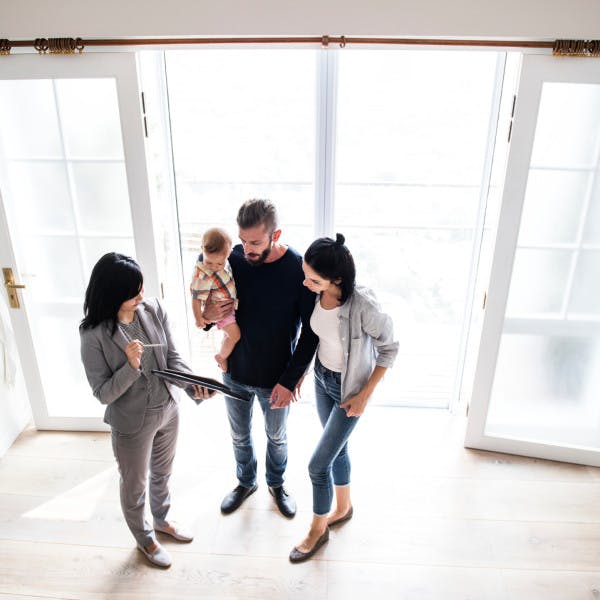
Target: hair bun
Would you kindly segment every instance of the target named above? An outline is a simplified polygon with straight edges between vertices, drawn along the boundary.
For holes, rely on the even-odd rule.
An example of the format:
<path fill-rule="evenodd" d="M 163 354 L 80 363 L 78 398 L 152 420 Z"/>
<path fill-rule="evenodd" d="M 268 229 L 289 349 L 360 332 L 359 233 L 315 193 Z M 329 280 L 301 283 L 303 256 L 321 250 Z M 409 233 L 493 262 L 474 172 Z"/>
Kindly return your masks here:
<path fill-rule="evenodd" d="M 343 246 L 345 242 L 345 238 L 343 234 L 339 233 L 336 233 L 335 245 L 338 246 Z"/>

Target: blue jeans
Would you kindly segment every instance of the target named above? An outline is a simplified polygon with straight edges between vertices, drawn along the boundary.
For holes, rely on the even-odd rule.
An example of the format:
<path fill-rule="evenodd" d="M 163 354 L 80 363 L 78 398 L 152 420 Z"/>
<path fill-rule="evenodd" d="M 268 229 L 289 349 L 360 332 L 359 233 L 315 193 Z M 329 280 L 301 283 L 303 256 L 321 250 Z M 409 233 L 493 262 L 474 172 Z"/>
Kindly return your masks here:
<path fill-rule="evenodd" d="M 345 410 L 340 408 L 341 398 L 341 374 L 326 369 L 316 357 L 314 372 L 316 402 L 318 414 L 323 428 L 323 433 L 309 463 L 309 473 L 313 488 L 313 511 L 316 516 L 325 516 L 331 509 L 333 497 L 333 485 L 340 486 L 349 485 L 351 468 L 347 441 L 358 421 L 359 417 L 348 417 Z"/>
<path fill-rule="evenodd" d="M 267 486 L 278 487 L 283 484 L 285 471 L 287 463 L 287 437 L 286 426 L 289 407 L 278 409 L 271 409 L 269 400 L 272 389 L 249 386 L 234 381 L 226 372 L 223 376 L 224 383 L 233 389 L 247 395 L 251 400 L 247 402 L 226 396 L 226 403 L 237 469 L 236 473 L 240 485 L 249 488 L 256 484 L 257 462 L 251 433 L 254 398 L 257 398 L 264 416 L 267 439 L 266 460 L 266 476 Z"/>

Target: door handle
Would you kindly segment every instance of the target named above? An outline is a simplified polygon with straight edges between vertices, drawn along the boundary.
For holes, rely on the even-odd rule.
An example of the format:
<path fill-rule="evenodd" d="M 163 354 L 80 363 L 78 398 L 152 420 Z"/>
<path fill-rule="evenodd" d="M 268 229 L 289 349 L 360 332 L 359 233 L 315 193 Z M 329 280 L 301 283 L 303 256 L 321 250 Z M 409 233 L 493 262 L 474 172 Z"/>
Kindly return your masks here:
<path fill-rule="evenodd" d="M 24 289 L 26 286 L 22 284 L 18 284 L 14 282 L 14 276 L 11 268 L 3 268 L 4 284 L 7 291 L 8 296 L 9 300 L 9 306 L 16 309 L 20 308 L 20 304 L 17 292 L 15 291 L 18 289 Z"/>

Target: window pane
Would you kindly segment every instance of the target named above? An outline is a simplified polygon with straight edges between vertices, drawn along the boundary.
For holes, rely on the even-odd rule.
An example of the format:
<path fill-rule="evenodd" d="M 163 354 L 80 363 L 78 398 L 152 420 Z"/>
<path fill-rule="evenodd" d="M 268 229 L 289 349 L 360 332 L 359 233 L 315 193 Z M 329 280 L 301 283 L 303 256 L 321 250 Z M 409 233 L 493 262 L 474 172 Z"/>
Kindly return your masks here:
<path fill-rule="evenodd" d="M 600 405 L 597 394 L 600 370 L 600 342 L 598 337 L 563 337 L 548 335 L 505 335 L 502 337 L 485 434 L 491 435 L 505 435 L 556 444 L 600 446 L 597 427 L 600 417 Z"/>
<path fill-rule="evenodd" d="M 62 156 L 63 151 L 61 141 L 57 114 L 54 96 L 53 84 L 51 80 L 34 80 L 28 81 L 17 80 L 13 81 L 0 81 L 0 127 L 5 158 L 54 158 Z"/>
<path fill-rule="evenodd" d="M 85 290 L 85 284 L 83 280 L 77 239 L 73 236 L 63 237 L 37 236 L 28 236 L 20 241 L 24 245 L 21 251 L 22 263 L 29 266 L 28 274 L 31 278 L 26 285 L 33 296 L 54 301 L 63 298 L 69 301 L 81 299 Z"/>
<path fill-rule="evenodd" d="M 335 228 L 345 234 L 356 261 L 358 281 L 371 286 L 393 317 L 402 348 L 396 367 L 390 371 L 377 398 L 377 402 L 413 405 L 448 406 L 454 392 L 473 247 L 474 230 L 480 201 L 497 60 L 496 53 L 380 50 L 340 53 L 336 153 Z"/>
<path fill-rule="evenodd" d="M 132 230 L 131 212 L 129 206 L 127 181 L 124 162 L 113 163 L 109 162 L 78 162 L 71 165 L 75 199 L 75 203 L 79 223 L 82 233 L 96 233 L 118 235 L 129 235 Z"/>
<path fill-rule="evenodd" d="M 116 89 L 116 82 L 112 79 L 63 80 L 56 80 L 57 99 L 63 131 L 64 144 L 67 157 L 76 159 L 87 158 L 102 158 L 123 159 L 123 152 L 119 112 Z"/>
<path fill-rule="evenodd" d="M 555 83 L 545 82 L 543 86 L 531 162 L 533 166 L 592 168 L 596 165 L 598 149 L 598 140 L 597 133 L 600 129 L 600 86 L 592 84 Z"/>
<path fill-rule="evenodd" d="M 43 162 L 17 161 L 7 164 L 7 185 L 10 185 L 10 195 L 19 200 L 10 204 L 10 210 L 15 223 L 22 224 L 25 228 L 20 234 L 27 235 L 34 233 L 74 234 L 75 222 L 72 211 L 67 168 L 64 162 L 56 161 Z"/>
<path fill-rule="evenodd" d="M 134 257 L 135 255 L 135 246 L 133 237 L 105 238 L 100 237 L 96 238 L 81 238 L 82 260 L 84 272 L 88 275 L 86 279 L 86 284 L 93 267 L 100 257 L 109 252 L 117 252 L 124 255 Z"/>
<path fill-rule="evenodd" d="M 316 51 L 306 50 L 220 49 L 166 53 L 167 74 L 179 221 L 182 246 L 183 272 L 186 279 L 190 276 L 198 251 L 202 233 L 209 227 L 217 225 L 225 227 L 237 241 L 236 214 L 244 200 L 255 197 L 270 198 L 278 208 L 283 233 L 282 240 L 302 253 L 314 236 L 314 214 Z M 215 352 L 206 336 L 192 335 L 193 360 L 213 369 Z"/>
<path fill-rule="evenodd" d="M 523 245 L 557 243 L 576 243 L 581 218 L 581 211 L 588 193 L 590 178 L 589 173 L 576 172 L 560 170 L 553 171 L 532 169 L 529 174 L 518 243 Z"/>
<path fill-rule="evenodd" d="M 33 327 L 36 333 L 35 341 L 37 355 L 44 358 L 38 364 L 43 382 L 48 411 L 53 416 L 61 416 L 100 417 L 103 413 L 103 407 L 91 397 L 89 386 L 79 364 L 80 346 L 80 339 L 77 325 L 82 318 L 81 299 L 79 298 L 71 304 L 57 303 L 36 303 L 35 310 L 31 316 Z"/>
<path fill-rule="evenodd" d="M 514 264 L 506 313 L 510 317 L 525 315 L 560 314 L 565 292 L 572 253 L 568 251 L 518 249 Z"/>
<path fill-rule="evenodd" d="M 479 186 L 485 153 L 491 97 L 497 55 L 493 53 L 430 51 L 392 51 L 364 51 L 345 52 L 340 55 L 337 166 L 337 181 L 394 182 L 398 184 Z"/>
<path fill-rule="evenodd" d="M 577 266 L 575 272 L 570 306 L 568 317 L 574 317 L 586 315 L 597 318 L 600 316 L 600 251 L 593 251 L 582 251 L 579 256 Z"/>
<path fill-rule="evenodd" d="M 591 197 L 587 220 L 584 232 L 584 243 L 600 245 L 600 177 L 597 176 L 595 186 L 595 190 Z"/>

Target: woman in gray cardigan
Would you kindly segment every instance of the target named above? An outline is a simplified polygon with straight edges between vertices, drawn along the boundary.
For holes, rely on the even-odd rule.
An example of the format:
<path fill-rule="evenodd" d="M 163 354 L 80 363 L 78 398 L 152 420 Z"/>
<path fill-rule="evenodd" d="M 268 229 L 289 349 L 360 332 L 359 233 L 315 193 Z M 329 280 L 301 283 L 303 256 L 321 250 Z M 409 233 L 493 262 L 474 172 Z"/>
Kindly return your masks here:
<path fill-rule="evenodd" d="M 166 314 L 158 299 L 143 299 L 143 276 L 138 264 L 131 258 L 113 252 L 105 255 L 94 266 L 85 295 L 84 316 L 80 326 L 81 355 L 87 378 L 95 396 L 106 408 L 104 419 L 111 427 L 112 448 L 120 471 L 120 497 L 123 514 L 140 550 L 152 564 L 165 568 L 171 565 L 170 555 L 157 541 L 155 532 L 159 531 L 183 542 L 192 542 L 193 535 L 167 518 L 170 506 L 169 480 L 172 470 L 179 424 L 178 408 L 173 387 L 152 374 L 150 370 L 168 368 L 191 372 L 174 347 Z M 150 525 L 144 515 L 148 470 L 150 474 L 150 506 L 154 524 Z M 205 390 L 196 387 L 185 390 L 199 402 L 210 394 Z"/>
<path fill-rule="evenodd" d="M 309 324 L 319 338 L 314 370 L 316 406 L 324 431 L 309 463 L 309 472 L 313 488 L 313 517 L 309 533 L 301 543 L 292 550 L 289 557 L 291 562 L 301 562 L 311 557 L 329 538 L 329 528 L 347 522 L 354 515 L 350 495 L 350 464 L 347 441 L 375 388 L 393 362 L 398 351 L 398 343 L 394 340 L 393 325 L 390 317 L 381 311 L 372 292 L 366 288 L 355 286 L 355 265 L 351 254 L 344 244 L 344 236 L 338 233 L 335 241 L 330 238 L 320 238 L 313 242 L 304 255 L 303 268 L 305 276 L 304 285 L 319 294 Z M 335 489 L 336 508 L 330 513 Z"/>

